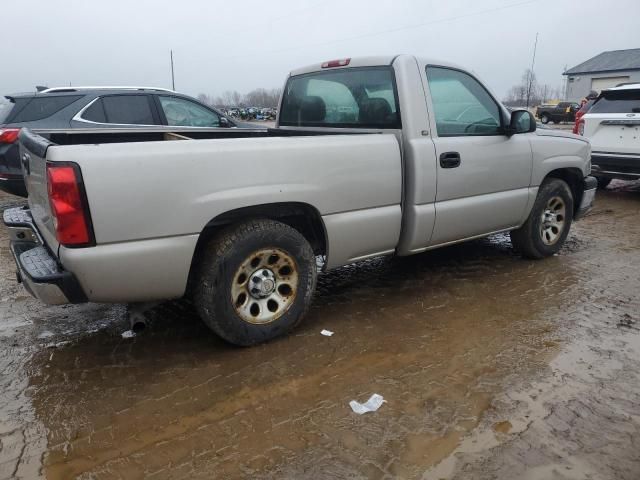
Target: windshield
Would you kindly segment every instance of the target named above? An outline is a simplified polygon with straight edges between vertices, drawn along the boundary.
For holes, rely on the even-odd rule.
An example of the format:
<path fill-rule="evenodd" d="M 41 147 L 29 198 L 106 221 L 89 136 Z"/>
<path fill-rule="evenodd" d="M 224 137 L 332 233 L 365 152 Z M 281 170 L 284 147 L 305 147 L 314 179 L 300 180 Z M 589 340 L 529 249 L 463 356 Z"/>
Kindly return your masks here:
<path fill-rule="evenodd" d="M 640 113 L 640 89 L 633 89 L 631 90 L 625 90 L 603 91 L 590 110 L 589 113 Z"/>
<path fill-rule="evenodd" d="M 291 77 L 288 81 L 283 96 L 280 126 L 312 126 L 358 128 L 374 128 L 395 129 L 400 128 L 400 116 L 392 67 L 361 67 L 319 72 Z"/>
<path fill-rule="evenodd" d="M 0 124 L 4 124 L 15 104 L 7 98 L 3 96 L 0 100 Z"/>

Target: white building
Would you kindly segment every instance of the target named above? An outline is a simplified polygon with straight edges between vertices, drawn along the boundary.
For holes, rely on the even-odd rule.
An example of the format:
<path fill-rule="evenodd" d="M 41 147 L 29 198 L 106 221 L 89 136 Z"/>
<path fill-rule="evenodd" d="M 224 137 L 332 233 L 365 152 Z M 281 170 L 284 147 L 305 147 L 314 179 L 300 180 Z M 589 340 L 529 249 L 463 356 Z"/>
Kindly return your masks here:
<path fill-rule="evenodd" d="M 621 83 L 640 83 L 640 48 L 635 49 L 617 50 L 604 52 L 576 66 L 569 69 L 562 74 L 567 77 L 565 98 L 569 101 L 579 101 L 583 98 L 592 90 L 599 92 L 603 89 L 613 87 Z"/>

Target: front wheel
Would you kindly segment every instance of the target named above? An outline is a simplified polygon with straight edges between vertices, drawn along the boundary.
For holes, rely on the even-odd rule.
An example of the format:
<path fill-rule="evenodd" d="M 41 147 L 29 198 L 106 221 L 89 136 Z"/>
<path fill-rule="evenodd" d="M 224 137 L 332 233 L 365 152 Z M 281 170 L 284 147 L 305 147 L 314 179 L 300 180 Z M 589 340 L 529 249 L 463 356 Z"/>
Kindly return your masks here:
<path fill-rule="evenodd" d="M 525 257 L 539 259 L 553 255 L 561 248 L 569 232 L 573 217 L 573 195 L 567 183 L 560 179 L 551 178 L 544 181 L 540 187 L 536 200 L 528 218 L 522 227 L 510 233 L 513 246 Z"/>
<path fill-rule="evenodd" d="M 285 224 L 271 220 L 262 219 L 248 221 L 231 227 L 205 245 L 203 254 L 200 259 L 194 287 L 194 303 L 204 322 L 217 334 L 230 343 L 241 346 L 253 345 L 287 333 L 301 321 L 311 302 L 316 280 L 316 263 L 313 251 L 306 239 L 296 230 Z"/>
<path fill-rule="evenodd" d="M 550 119 L 548 115 L 544 114 L 540 117 L 540 119 L 543 124 L 547 124 L 548 123 Z"/>

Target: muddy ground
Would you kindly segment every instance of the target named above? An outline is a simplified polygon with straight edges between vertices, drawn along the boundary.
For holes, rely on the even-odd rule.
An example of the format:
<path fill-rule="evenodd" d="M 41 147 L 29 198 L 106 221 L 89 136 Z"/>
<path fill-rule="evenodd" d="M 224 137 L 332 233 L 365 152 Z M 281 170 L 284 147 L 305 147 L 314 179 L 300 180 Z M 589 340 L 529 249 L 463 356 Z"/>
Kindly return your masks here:
<path fill-rule="evenodd" d="M 128 327 L 123 306 L 89 305 L 44 307 L 16 284 L 4 227 L 0 227 L 0 478 L 229 478 L 600 479 L 639 479 L 640 471 L 640 183 L 614 182 L 608 191 L 598 193 L 596 209 L 574 228 L 560 255 L 543 261 L 524 261 L 513 253 L 507 236 L 501 235 L 405 259 L 378 259 L 322 275 L 310 316 L 292 335 L 255 348 L 241 349 L 226 345 L 204 327 L 188 304 L 177 302 L 158 307 L 149 314 L 150 326 L 130 340 L 120 336 Z M 357 417 L 348 406 L 350 399 L 365 400 L 374 392 L 388 400 L 377 412 Z M 16 203 L 15 198 L 0 196 L 0 209 Z M 322 328 L 336 332 L 332 338 L 319 335 Z"/>

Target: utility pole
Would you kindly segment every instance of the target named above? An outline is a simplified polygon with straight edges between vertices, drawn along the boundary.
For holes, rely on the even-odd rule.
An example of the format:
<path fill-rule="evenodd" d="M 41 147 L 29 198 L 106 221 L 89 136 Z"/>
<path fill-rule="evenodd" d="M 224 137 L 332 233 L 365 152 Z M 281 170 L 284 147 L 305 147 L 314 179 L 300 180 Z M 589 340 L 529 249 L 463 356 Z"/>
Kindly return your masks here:
<path fill-rule="evenodd" d="M 537 45 L 538 37 L 538 33 L 537 31 L 534 46 L 532 62 L 531 67 L 529 74 L 526 103 L 526 107 L 528 110 L 529 106 L 530 98 L 533 79 L 533 75 Z"/>
<path fill-rule="evenodd" d="M 176 91 L 175 90 L 175 82 L 174 69 L 173 52 L 174 51 L 170 50 L 171 69 L 172 86 L 172 90 Z"/>

